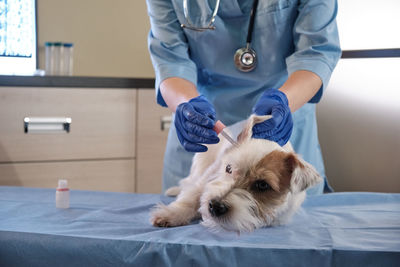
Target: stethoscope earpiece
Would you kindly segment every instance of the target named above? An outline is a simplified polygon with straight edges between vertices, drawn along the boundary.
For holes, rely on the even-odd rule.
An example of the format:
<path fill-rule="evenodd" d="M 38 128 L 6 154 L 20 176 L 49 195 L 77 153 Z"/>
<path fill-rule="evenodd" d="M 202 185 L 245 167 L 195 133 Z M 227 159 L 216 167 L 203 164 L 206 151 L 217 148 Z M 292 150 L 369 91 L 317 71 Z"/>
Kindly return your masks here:
<path fill-rule="evenodd" d="M 234 57 L 234 63 L 237 68 L 241 71 L 245 72 L 249 72 L 253 70 L 256 66 L 256 55 L 255 51 L 248 46 L 239 49 L 235 52 Z"/>

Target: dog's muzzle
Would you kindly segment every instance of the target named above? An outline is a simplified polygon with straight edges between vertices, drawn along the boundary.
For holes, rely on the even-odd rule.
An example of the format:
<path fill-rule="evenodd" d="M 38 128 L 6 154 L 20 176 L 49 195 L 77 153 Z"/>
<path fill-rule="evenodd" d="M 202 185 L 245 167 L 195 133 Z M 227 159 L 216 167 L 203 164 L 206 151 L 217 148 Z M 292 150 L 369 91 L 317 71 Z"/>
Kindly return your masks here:
<path fill-rule="evenodd" d="M 228 207 L 223 203 L 215 199 L 213 199 L 209 201 L 209 210 L 210 214 L 214 217 L 218 217 L 223 215 L 228 212 Z"/>

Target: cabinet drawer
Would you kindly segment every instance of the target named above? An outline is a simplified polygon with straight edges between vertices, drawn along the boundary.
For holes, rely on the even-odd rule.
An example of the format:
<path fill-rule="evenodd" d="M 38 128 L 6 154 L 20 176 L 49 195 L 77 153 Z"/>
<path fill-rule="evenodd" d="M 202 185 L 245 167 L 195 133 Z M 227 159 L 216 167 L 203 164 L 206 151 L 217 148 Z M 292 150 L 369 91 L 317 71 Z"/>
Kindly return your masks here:
<path fill-rule="evenodd" d="M 0 162 L 17 162 L 55 160 L 84 159 L 113 158 L 134 158 L 135 122 L 135 90 L 123 89 L 86 89 L 64 88 L 36 88 L 0 87 Z M 43 118 L 54 117 L 68 117 L 72 120 L 69 133 L 24 133 L 24 117 L 39 117 Z"/>
<path fill-rule="evenodd" d="M 51 188 L 56 188 L 59 179 L 67 179 L 70 189 L 107 191 L 122 192 L 134 192 L 134 168 L 135 170 L 134 160 L 101 160 L 97 161 L 81 161 L 59 162 L 23 163 L 12 163 L 0 164 L 0 185 Z"/>

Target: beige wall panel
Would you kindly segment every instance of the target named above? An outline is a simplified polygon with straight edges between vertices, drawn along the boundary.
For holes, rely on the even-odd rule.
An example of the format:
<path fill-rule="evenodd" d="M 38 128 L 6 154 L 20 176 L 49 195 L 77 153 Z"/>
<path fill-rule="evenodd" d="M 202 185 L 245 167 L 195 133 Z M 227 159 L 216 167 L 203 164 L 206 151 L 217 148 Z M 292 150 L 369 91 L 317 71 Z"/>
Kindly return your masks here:
<path fill-rule="evenodd" d="M 400 59 L 341 59 L 324 94 L 322 101 L 317 106 L 317 116 L 320 142 L 324 158 L 327 176 L 335 191 L 357 191 L 390 192 L 400 193 L 400 126 L 399 83 L 398 78 L 395 74 L 400 66 Z"/>
<path fill-rule="evenodd" d="M 64 1 L 58 0 L 38 0 L 38 33 L 39 55 L 39 67 L 43 70 L 45 65 L 44 54 L 44 42 L 49 41 L 73 42 L 75 46 L 74 51 L 74 75 L 81 76 L 134 77 L 155 77 L 147 48 L 147 37 L 150 27 L 146 3 L 145 1 L 111 0 L 87 0 L 83 1 L 77 0 Z"/>
<path fill-rule="evenodd" d="M 155 94 L 154 90 L 143 90 L 138 90 L 138 110 L 137 155 L 137 193 L 161 193 L 163 160 L 168 132 L 168 129 L 161 131 L 161 117 L 171 115 L 170 109 L 159 106 L 155 101 Z"/>
<path fill-rule="evenodd" d="M 35 88 L 3 87 L 0 91 L 0 162 L 31 161 L 78 159 L 116 158 L 131 158 L 135 157 L 134 150 L 135 134 L 136 90 L 122 89 L 73 89 L 51 88 Z M 23 119 L 30 116 L 35 117 L 72 117 L 70 133 L 44 134 L 24 134 Z"/>
<path fill-rule="evenodd" d="M 106 160 L 102 161 L 83 161 L 61 162 L 22 163 L 20 164 L 0 164 L 0 185 L 7 186 L 18 186 L 48 188 L 57 188 L 58 179 L 67 179 L 70 189 L 107 191 L 120 192 L 134 192 L 134 160 Z"/>

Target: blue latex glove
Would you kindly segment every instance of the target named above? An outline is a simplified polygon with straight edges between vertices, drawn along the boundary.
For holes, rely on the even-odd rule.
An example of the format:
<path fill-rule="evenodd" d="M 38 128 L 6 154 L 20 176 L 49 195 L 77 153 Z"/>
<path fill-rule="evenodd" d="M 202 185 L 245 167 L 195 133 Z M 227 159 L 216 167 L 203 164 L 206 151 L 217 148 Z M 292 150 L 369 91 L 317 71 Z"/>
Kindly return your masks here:
<path fill-rule="evenodd" d="M 253 108 L 253 113 L 260 115 L 272 115 L 272 118 L 261 123 L 257 124 L 253 126 L 253 138 L 268 139 L 276 142 L 281 146 L 285 145 L 288 141 L 291 135 L 293 127 L 293 122 L 291 113 L 290 109 L 288 105 L 288 100 L 285 94 L 278 90 L 274 89 L 270 89 L 264 92 L 256 104 Z"/>
<path fill-rule="evenodd" d="M 175 125 L 179 141 L 186 150 L 192 152 L 203 152 L 207 151 L 207 147 L 200 144 L 214 144 L 220 142 L 217 134 L 213 129 L 215 122 L 216 113 L 212 105 L 205 97 L 201 95 L 192 99 L 188 102 L 182 103 L 177 107 L 175 117 Z"/>

